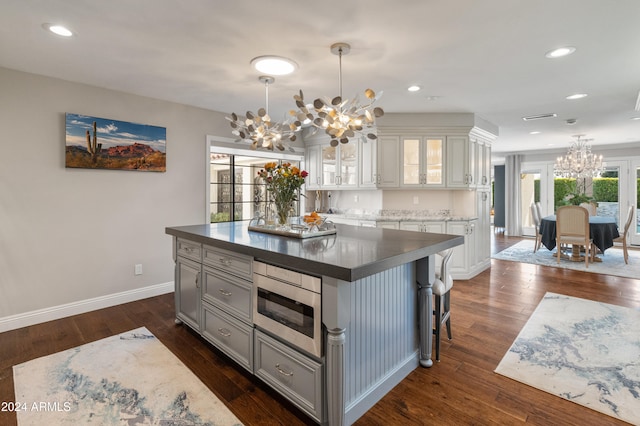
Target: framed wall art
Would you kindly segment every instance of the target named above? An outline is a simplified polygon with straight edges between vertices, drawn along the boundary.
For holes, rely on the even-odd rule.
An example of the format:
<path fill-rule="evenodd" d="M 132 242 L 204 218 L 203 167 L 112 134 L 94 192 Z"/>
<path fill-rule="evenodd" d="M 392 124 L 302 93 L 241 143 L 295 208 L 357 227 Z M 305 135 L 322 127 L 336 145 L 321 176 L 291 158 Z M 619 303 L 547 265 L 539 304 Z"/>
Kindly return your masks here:
<path fill-rule="evenodd" d="M 70 113 L 66 113 L 66 133 L 65 164 L 66 168 L 80 168 L 166 172 L 166 128 Z"/>

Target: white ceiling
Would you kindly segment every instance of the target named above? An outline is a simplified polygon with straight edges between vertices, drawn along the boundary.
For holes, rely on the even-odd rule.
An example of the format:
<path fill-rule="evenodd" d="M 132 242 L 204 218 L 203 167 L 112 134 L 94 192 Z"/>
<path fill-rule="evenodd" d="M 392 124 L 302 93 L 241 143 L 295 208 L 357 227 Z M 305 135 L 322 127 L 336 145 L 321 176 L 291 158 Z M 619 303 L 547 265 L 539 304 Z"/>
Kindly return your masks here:
<path fill-rule="evenodd" d="M 264 105 L 264 87 L 248 62 L 256 56 L 272 54 L 290 57 L 300 65 L 296 74 L 276 78 L 269 92 L 270 115 L 279 120 L 295 105 L 292 97 L 301 88 L 308 102 L 319 96 L 338 95 L 338 57 L 330 53 L 329 46 L 337 41 L 351 43 L 351 52 L 343 58 L 343 96 L 352 97 L 368 87 L 384 93 L 378 104 L 388 112 L 472 112 L 500 127 L 500 137 L 494 147 L 494 153 L 560 148 L 565 149 L 576 133 L 594 139 L 593 145 L 640 142 L 640 120 L 633 121 L 640 82 L 640 0 L 399 0 L 393 1 L 349 0 L 314 2 L 303 0 L 109 0 L 0 0 L 0 66 L 228 113 L 254 111 Z M 43 23 L 63 23 L 77 34 L 68 40 L 42 30 Z M 572 56 L 553 60 L 545 59 L 544 52 L 565 44 L 578 48 Z M 559 117 L 542 121 L 524 122 L 521 117 L 554 112 Z M 588 93 L 585 99 L 570 101 L 564 98 L 573 93 Z M 411 94 L 405 89 L 412 84 L 422 85 L 423 91 Z M 566 125 L 566 119 L 577 119 L 575 126 Z"/>

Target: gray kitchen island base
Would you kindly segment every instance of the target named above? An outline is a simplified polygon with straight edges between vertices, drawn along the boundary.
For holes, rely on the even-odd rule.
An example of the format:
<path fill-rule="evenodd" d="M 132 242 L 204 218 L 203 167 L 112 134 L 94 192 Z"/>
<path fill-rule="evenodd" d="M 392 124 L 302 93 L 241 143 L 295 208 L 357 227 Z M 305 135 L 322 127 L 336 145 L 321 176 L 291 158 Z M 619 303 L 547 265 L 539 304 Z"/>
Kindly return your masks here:
<path fill-rule="evenodd" d="M 319 423 L 331 425 L 352 424 L 419 365 L 431 367 L 432 333 L 432 285 L 434 281 L 434 253 L 462 244 L 462 236 L 338 225 L 335 241 L 319 250 L 317 245 L 280 236 L 248 232 L 246 224 L 236 222 L 167 228 L 166 232 L 174 237 L 174 259 L 176 263 L 176 316 L 273 388 Z M 323 351 L 318 356 L 301 350 L 280 335 L 270 334 L 255 323 L 255 308 L 247 305 L 251 300 L 244 296 L 248 290 L 257 295 L 258 286 L 251 282 L 252 266 L 256 262 L 321 278 L 321 314 Z M 232 292 L 224 282 L 225 272 Z"/>

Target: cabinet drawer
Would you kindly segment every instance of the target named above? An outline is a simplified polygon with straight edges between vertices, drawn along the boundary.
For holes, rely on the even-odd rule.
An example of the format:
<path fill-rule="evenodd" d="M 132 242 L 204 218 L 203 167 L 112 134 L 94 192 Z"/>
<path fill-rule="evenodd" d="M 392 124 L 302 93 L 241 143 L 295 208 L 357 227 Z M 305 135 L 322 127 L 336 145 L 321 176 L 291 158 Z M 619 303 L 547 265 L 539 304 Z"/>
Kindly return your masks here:
<path fill-rule="evenodd" d="M 249 256 L 245 256 L 222 249 L 208 246 L 204 246 L 203 263 L 212 267 L 221 269 L 226 272 L 239 276 L 248 280 L 252 280 L 252 264 L 253 258 Z"/>
<path fill-rule="evenodd" d="M 241 319 L 251 323 L 252 313 L 252 303 L 251 282 L 239 278 L 233 275 L 226 274 L 219 270 L 207 267 L 204 267 L 203 294 L 203 299 L 227 312 L 231 313 Z"/>
<path fill-rule="evenodd" d="M 322 381 L 323 373 L 321 364 L 297 352 L 258 330 L 255 330 L 255 374 L 285 397 L 295 405 L 319 422 L 324 421 L 321 400 L 323 386 Z"/>
<path fill-rule="evenodd" d="M 226 314 L 217 308 L 206 303 L 203 303 L 202 335 L 216 347 L 249 371 L 253 373 L 253 327 L 241 322 Z"/>
<path fill-rule="evenodd" d="M 181 256 L 200 262 L 202 261 L 202 245 L 198 243 L 178 238 L 176 248 L 178 256 Z"/>

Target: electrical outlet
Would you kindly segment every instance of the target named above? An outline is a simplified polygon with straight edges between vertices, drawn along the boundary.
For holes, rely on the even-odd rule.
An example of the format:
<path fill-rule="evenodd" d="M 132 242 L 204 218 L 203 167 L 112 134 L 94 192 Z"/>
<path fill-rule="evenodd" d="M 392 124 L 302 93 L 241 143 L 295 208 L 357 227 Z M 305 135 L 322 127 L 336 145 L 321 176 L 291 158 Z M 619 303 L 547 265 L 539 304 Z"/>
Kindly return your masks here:
<path fill-rule="evenodd" d="M 419 198 L 418 196 L 414 196 L 413 199 L 413 204 L 417 205 L 418 203 L 419 205 Z"/>
<path fill-rule="evenodd" d="M 354 195 L 354 201 L 355 203 L 359 202 L 359 197 L 358 195 Z"/>
<path fill-rule="evenodd" d="M 135 264 L 134 269 L 134 274 L 137 275 L 143 275 L 142 264 Z"/>

